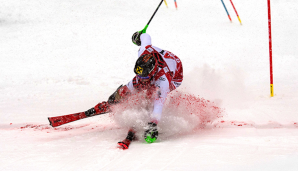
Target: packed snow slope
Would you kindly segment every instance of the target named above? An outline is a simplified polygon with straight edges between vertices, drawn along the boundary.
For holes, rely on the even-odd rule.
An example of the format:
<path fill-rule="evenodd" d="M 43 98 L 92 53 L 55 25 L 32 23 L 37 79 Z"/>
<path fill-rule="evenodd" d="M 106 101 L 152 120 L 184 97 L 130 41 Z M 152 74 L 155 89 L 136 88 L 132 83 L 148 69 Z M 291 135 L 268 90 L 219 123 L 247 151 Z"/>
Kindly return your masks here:
<path fill-rule="evenodd" d="M 171 51 L 182 60 L 184 72 L 184 80 L 181 87 L 169 95 L 159 127 L 160 135 L 156 143 L 148 144 L 142 139 L 143 127 L 148 121 L 148 113 L 141 105 L 124 110 L 118 110 L 113 113 L 81 120 L 54 128 L 48 124 L 47 117 L 69 114 L 84 111 L 107 99 L 121 84 L 125 84 L 134 77 L 133 69 L 137 56 L 138 47 L 131 42 L 131 34 L 144 28 L 160 1 L 156 0 L 108 0 L 53 0 L 49 1 L 35 0 L 1 0 L 0 15 L 0 170 L 192 170 L 296 170 L 298 157 L 298 74 L 297 70 L 298 58 L 298 37 L 296 20 L 298 1 L 292 0 L 283 1 L 271 0 L 274 85 L 274 97 L 270 97 L 268 23 L 267 0 L 252 0 L 248 1 L 232 0 L 244 25 L 240 25 L 229 1 L 224 1 L 233 21 L 230 22 L 220 1 L 216 0 L 189 0 L 177 1 L 178 11 L 173 2 L 167 0 L 168 8 L 163 3 L 146 31 L 151 35 L 153 45 Z M 138 128 L 138 140 L 134 141 L 128 150 L 117 149 L 117 142 L 125 138 L 128 128 L 133 125 Z"/>

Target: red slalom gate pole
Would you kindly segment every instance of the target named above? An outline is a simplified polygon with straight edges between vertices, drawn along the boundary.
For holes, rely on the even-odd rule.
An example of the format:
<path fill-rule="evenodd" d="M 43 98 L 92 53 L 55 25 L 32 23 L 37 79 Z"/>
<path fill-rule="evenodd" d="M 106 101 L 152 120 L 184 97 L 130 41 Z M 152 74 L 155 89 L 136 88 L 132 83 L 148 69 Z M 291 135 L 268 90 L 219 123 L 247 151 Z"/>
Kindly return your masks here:
<path fill-rule="evenodd" d="M 269 37 L 269 55 L 270 71 L 270 94 L 272 98 L 274 96 L 273 81 L 273 68 L 272 64 L 273 66 L 272 62 L 273 64 L 272 57 L 272 42 L 271 27 L 271 13 L 270 4 L 270 0 L 267 1 L 268 7 L 268 21 Z"/>
<path fill-rule="evenodd" d="M 240 18 L 234 5 L 232 1 L 233 0 L 230 0 L 231 3 L 234 9 L 238 19 L 241 25 L 242 25 Z"/>

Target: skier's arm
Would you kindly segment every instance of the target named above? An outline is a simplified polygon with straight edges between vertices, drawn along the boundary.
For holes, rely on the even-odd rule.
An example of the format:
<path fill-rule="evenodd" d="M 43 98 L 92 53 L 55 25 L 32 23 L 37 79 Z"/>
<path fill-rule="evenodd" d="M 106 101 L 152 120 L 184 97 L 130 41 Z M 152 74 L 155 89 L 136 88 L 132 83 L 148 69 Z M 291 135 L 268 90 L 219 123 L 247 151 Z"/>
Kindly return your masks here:
<path fill-rule="evenodd" d="M 166 99 L 167 95 L 170 91 L 169 86 L 169 82 L 164 76 L 163 78 L 158 80 L 156 83 L 156 87 L 158 87 L 157 92 L 154 103 L 154 107 L 153 111 L 151 115 L 151 120 L 148 124 L 148 126 L 144 134 L 145 140 L 150 143 L 154 142 L 158 136 L 158 134 L 157 125 L 161 118 L 163 106 Z"/>
<path fill-rule="evenodd" d="M 169 87 L 169 83 L 165 76 L 164 79 L 159 79 L 156 83 L 156 87 L 158 87 L 156 96 L 154 102 L 154 107 L 153 111 L 151 115 L 151 122 L 153 122 L 157 124 L 160 121 L 162 114 L 163 107 L 167 96 L 170 91 Z"/>
<path fill-rule="evenodd" d="M 139 58 L 146 49 L 146 46 L 151 45 L 152 45 L 151 42 L 151 38 L 149 34 L 145 33 L 143 33 L 143 35 L 142 33 L 140 37 L 141 41 L 141 46 L 138 52 L 138 56 Z"/>

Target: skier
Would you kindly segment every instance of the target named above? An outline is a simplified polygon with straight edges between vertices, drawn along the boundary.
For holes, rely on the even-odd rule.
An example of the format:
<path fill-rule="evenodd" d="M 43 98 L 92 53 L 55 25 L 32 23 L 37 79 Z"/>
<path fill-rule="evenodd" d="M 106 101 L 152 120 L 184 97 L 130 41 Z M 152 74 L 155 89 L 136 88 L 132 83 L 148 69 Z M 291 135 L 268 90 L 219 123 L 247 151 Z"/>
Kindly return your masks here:
<path fill-rule="evenodd" d="M 94 107 L 86 111 L 73 114 L 54 117 L 48 117 L 50 124 L 54 127 L 84 118 L 111 112 L 111 108 L 118 103 L 129 101 L 130 95 L 145 92 L 146 94 L 145 100 L 153 103 L 153 110 L 150 117 L 151 119 L 147 126 L 144 136 L 145 140 L 150 143 L 154 142 L 157 139 L 158 135 L 157 125 L 161 118 L 164 103 L 168 94 L 180 86 L 183 80 L 183 71 L 182 64 L 179 58 L 170 52 L 151 45 L 151 38 L 149 34 L 137 32 L 132 35 L 132 40 L 134 44 L 141 46 L 138 52 L 138 57 L 134 69 L 136 75 L 129 83 L 124 86 L 121 85 L 109 98 L 107 103 L 106 101 L 99 103 Z M 128 132 L 127 138 L 117 144 L 124 149 L 126 149 L 130 146 L 131 141 L 135 139 L 135 135 L 136 131 L 132 127 Z"/>
<path fill-rule="evenodd" d="M 83 113 L 88 117 L 94 115 L 94 114 L 110 112 L 110 107 L 118 103 L 125 101 L 126 98 L 133 94 L 145 91 L 147 95 L 146 99 L 153 99 L 154 108 L 150 117 L 151 119 L 146 128 L 144 135 L 145 140 L 150 143 L 154 142 L 157 139 L 158 135 L 157 125 L 161 118 L 163 106 L 167 96 L 167 94 L 179 87 L 183 80 L 183 71 L 182 64 L 179 58 L 171 52 L 152 46 L 150 34 L 137 32 L 132 35 L 132 42 L 137 45 L 141 46 L 138 52 L 138 57 L 134 69 L 136 75 L 129 83 L 124 86 L 121 85 L 109 98 L 107 102 L 103 102 L 96 105 L 95 107 L 88 110 Z M 134 140 L 136 131 L 132 127 L 128 132 L 127 137 L 122 141 L 118 142 L 118 145 L 124 149 L 128 148 L 132 140 Z"/>
<path fill-rule="evenodd" d="M 151 38 L 149 34 L 145 33 L 135 32 L 132 37 L 132 42 L 137 45 L 141 46 L 138 52 L 138 58 L 135 65 L 134 70 L 136 75 L 129 83 L 124 86 L 120 86 L 110 97 L 108 101 L 109 104 L 114 104 L 120 102 L 124 98 L 130 94 L 134 94 L 141 91 L 147 90 L 148 96 L 154 96 L 153 99 L 154 108 L 152 113 L 150 117 L 151 119 L 145 131 L 144 136 L 145 140 L 150 143 L 154 142 L 157 139 L 158 135 L 157 125 L 161 118 L 163 106 L 167 96 L 167 94 L 179 87 L 181 85 L 183 78 L 183 71 L 182 64 L 180 60 L 177 56 L 170 52 L 151 45 Z M 127 137 L 122 141 L 117 144 L 124 149 L 127 149 L 132 141 L 135 137 L 136 131 L 132 127 L 128 132 Z"/>

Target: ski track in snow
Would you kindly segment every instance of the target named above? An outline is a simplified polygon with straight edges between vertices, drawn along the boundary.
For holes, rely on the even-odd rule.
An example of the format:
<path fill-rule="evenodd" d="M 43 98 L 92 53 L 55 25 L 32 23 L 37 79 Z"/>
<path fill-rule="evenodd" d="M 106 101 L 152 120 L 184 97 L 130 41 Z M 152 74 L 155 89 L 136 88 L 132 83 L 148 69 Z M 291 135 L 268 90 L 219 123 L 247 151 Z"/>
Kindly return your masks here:
<path fill-rule="evenodd" d="M 41 124 L 41 125 L 36 124 L 20 123 L 16 124 L 19 125 L 25 125 L 23 126 L 16 126 L 12 124 L 8 125 L 0 125 L 0 129 L 4 131 L 11 131 L 15 130 L 26 131 L 39 131 L 47 133 L 55 133 L 68 131 L 77 130 L 82 128 L 86 128 L 83 130 L 87 132 L 91 130 L 102 131 L 107 130 L 120 129 L 119 127 L 111 128 L 104 127 L 98 126 L 95 122 L 92 127 L 92 124 L 73 126 L 61 126 L 54 128 L 48 125 Z M 275 122 L 269 122 L 266 124 L 255 124 L 254 122 L 236 121 L 228 121 L 222 120 L 211 124 L 204 124 L 206 125 L 197 124 L 200 126 L 199 129 L 203 129 L 207 127 L 208 129 L 213 128 L 230 128 L 237 127 L 263 129 L 267 129 L 286 128 L 298 128 L 298 123 L 295 122 L 291 124 L 282 124 Z M 89 126 L 88 128 L 85 127 Z"/>

